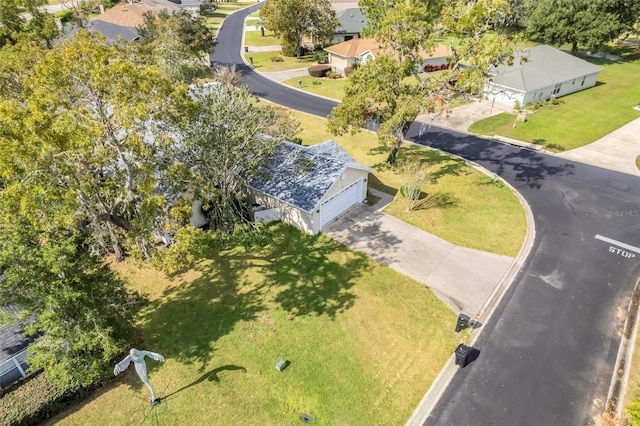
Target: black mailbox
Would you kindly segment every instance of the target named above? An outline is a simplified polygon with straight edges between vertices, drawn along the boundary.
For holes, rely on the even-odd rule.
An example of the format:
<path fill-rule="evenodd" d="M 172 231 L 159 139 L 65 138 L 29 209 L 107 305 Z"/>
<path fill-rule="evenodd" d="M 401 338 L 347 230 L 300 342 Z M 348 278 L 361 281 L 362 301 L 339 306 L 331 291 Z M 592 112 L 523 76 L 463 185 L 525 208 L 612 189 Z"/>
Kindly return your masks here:
<path fill-rule="evenodd" d="M 458 317 L 455 332 L 460 332 L 463 327 L 467 327 L 469 325 L 470 321 L 470 317 L 462 313 L 460 313 Z"/>

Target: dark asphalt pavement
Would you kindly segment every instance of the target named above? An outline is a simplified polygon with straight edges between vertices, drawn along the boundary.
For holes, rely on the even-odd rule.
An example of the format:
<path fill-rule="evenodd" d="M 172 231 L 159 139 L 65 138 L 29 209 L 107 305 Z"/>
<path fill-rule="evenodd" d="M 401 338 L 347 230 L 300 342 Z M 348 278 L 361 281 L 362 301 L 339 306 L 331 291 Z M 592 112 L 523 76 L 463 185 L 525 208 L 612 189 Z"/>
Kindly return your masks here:
<path fill-rule="evenodd" d="M 458 371 L 426 422 L 431 425 L 573 425 L 594 423 L 594 418 L 604 410 L 620 341 L 621 332 L 633 288 L 640 274 L 640 248 L 635 251 L 617 243 L 640 247 L 640 178 L 594 167 L 492 141 L 431 126 L 422 128 L 415 122 L 406 139 L 472 160 L 500 176 L 516 188 L 530 205 L 535 218 L 536 238 L 530 255 L 475 344 L 480 353 L 478 360 Z M 325 118 L 336 103 L 285 87 L 262 77 L 243 64 L 240 55 L 243 18 L 256 9 L 257 5 L 232 15 L 225 20 L 213 60 L 220 64 L 236 64 L 244 74 L 245 82 L 255 94 L 272 102 Z"/>

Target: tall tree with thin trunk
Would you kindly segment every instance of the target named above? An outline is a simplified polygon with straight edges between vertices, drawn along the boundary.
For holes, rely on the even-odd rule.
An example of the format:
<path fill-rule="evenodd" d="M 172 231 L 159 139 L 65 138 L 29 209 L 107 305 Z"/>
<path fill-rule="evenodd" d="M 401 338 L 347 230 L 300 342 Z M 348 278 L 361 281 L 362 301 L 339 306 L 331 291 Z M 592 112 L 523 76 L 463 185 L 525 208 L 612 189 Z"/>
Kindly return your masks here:
<path fill-rule="evenodd" d="M 391 147 L 387 162 L 393 165 L 408 128 L 418 115 L 423 113 L 450 114 L 450 101 L 456 96 L 471 96 L 480 92 L 491 68 L 513 53 L 513 46 L 499 30 L 499 26 L 508 10 L 508 3 L 504 0 L 460 0 L 450 1 L 443 7 L 440 1 L 414 2 L 406 0 L 387 0 L 364 10 L 370 20 L 369 33 L 375 37 L 381 47 L 378 57 L 362 66 L 350 76 L 342 103 L 333 110 L 329 118 L 329 130 L 336 135 L 347 131 L 358 132 L 364 125 L 373 124 L 378 126 L 377 134 L 382 144 Z M 451 39 L 452 54 L 446 69 L 436 73 L 418 73 L 419 67 L 425 58 L 435 48 L 436 31 L 441 31 Z M 440 22 L 432 22 L 437 16 L 441 16 Z M 406 79 L 410 76 L 414 79 L 411 83 Z"/>
<path fill-rule="evenodd" d="M 260 10 L 260 17 L 267 20 L 268 28 L 283 40 L 283 53 L 287 54 L 284 47 L 288 45 L 299 59 L 302 53 L 302 45 L 303 37 L 307 36 L 323 42 L 331 38 L 337 26 L 338 22 L 329 0 L 267 0 L 265 4 Z"/>

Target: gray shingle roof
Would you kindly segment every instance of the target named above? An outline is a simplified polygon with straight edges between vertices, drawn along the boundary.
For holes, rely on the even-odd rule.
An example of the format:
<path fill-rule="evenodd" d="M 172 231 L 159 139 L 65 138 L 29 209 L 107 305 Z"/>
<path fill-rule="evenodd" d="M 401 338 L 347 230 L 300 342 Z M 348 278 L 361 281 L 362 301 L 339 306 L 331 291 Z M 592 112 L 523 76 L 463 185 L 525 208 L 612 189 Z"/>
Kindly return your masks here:
<path fill-rule="evenodd" d="M 491 72 L 493 82 L 499 85 L 524 92 L 534 91 L 601 71 L 601 68 L 586 61 L 547 45 L 540 45 L 531 48 L 521 53 L 514 55 L 513 65 L 504 64 L 497 67 Z M 524 55 L 525 61 L 521 60 Z"/>
<path fill-rule="evenodd" d="M 22 336 L 23 327 L 19 325 L 14 325 L 0 328 L 0 363 L 4 362 L 13 357 L 25 349 L 35 339 Z M 11 315 L 17 315 L 19 310 L 17 307 L 0 307 L 0 310 L 7 312 Z"/>
<path fill-rule="evenodd" d="M 285 202 L 310 214 L 318 205 L 326 193 L 348 167 L 369 171 L 373 171 L 370 168 L 360 165 L 333 141 L 329 141 L 308 147 L 284 142 L 271 161 L 269 166 L 260 172 L 260 176 L 251 180 L 250 184 L 254 189 Z"/>
<path fill-rule="evenodd" d="M 336 13 L 336 17 L 340 23 L 338 27 L 336 28 L 335 33 L 360 33 L 365 28 L 366 24 L 366 17 L 362 13 L 359 8 L 348 8 Z"/>
<path fill-rule="evenodd" d="M 115 24 L 96 19 L 90 22 L 89 31 L 90 31 L 99 33 L 105 37 L 109 43 L 115 43 L 118 39 L 120 37 L 127 41 L 132 41 L 138 39 L 138 31 L 134 28 Z"/>

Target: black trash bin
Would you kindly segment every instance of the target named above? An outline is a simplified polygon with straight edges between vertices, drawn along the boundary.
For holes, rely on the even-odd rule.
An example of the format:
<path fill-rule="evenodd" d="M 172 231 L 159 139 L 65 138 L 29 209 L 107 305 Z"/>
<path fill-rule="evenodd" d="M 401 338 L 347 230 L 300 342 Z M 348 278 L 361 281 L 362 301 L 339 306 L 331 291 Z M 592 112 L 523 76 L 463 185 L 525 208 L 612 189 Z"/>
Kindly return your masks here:
<path fill-rule="evenodd" d="M 463 368 L 469 363 L 469 359 L 471 352 L 472 348 L 463 344 L 459 344 L 455 351 L 455 364 Z"/>

